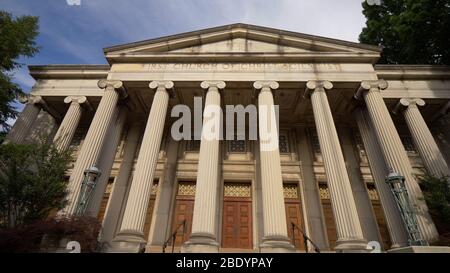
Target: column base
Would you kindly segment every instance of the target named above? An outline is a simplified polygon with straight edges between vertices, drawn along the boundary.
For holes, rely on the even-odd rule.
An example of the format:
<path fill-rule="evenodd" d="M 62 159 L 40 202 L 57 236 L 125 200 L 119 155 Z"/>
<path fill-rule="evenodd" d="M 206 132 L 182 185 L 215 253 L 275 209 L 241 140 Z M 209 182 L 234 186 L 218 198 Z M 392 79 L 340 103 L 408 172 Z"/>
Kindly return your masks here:
<path fill-rule="evenodd" d="M 146 244 L 146 241 L 142 232 L 131 230 L 124 230 L 119 232 L 119 233 L 107 247 L 106 252 L 135 253 L 144 252 Z"/>
<path fill-rule="evenodd" d="M 403 247 L 389 250 L 386 252 L 391 253 L 450 253 L 450 247 L 438 246 L 406 246 L 408 247 Z"/>
<path fill-rule="evenodd" d="M 292 253 L 297 252 L 295 248 L 291 243 L 288 237 L 284 236 L 264 236 L 262 239 L 262 243 L 260 246 L 260 252 L 263 253 Z"/>
<path fill-rule="evenodd" d="M 363 239 L 339 239 L 337 242 L 337 246 L 335 247 L 335 251 L 339 253 L 367 253 L 370 249 L 367 248 L 367 241 Z"/>
<path fill-rule="evenodd" d="M 193 233 L 192 235 L 191 233 L 189 240 L 182 245 L 181 249 L 181 253 L 218 253 L 219 251 L 219 245 L 216 240 L 214 235 L 212 235 L 208 233 Z"/>

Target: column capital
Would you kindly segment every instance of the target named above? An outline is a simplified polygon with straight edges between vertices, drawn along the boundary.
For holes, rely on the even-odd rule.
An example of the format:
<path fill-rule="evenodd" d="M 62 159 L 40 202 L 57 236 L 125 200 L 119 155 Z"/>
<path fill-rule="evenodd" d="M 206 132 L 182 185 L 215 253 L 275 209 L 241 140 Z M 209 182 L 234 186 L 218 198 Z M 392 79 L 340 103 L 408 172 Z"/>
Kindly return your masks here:
<path fill-rule="evenodd" d="M 88 101 L 86 96 L 68 96 L 64 99 L 64 103 L 69 104 L 75 103 L 80 105 L 84 106 L 87 110 L 92 111 L 93 109 L 92 105 Z"/>
<path fill-rule="evenodd" d="M 218 89 L 224 89 L 226 87 L 226 83 L 223 81 L 204 81 L 200 83 L 201 88 L 205 89 L 214 88 L 214 87 Z"/>
<path fill-rule="evenodd" d="M 413 107 L 418 108 L 419 106 L 423 106 L 425 105 L 425 101 L 423 99 L 417 98 L 403 98 L 399 100 L 399 101 L 396 105 L 392 111 L 393 114 L 398 114 L 398 112 L 399 112 L 406 109 L 410 107 Z"/>
<path fill-rule="evenodd" d="M 29 104 L 36 104 L 45 105 L 45 102 L 41 96 L 31 95 L 33 94 L 26 94 L 28 95 L 21 96 L 18 98 L 19 102 Z"/>
<path fill-rule="evenodd" d="M 272 90 L 275 90 L 279 88 L 279 83 L 275 81 L 256 81 L 255 83 L 254 81 L 253 87 L 256 89 L 266 89 L 268 88 Z"/>
<path fill-rule="evenodd" d="M 321 92 L 321 91 L 325 92 L 325 90 L 329 90 L 333 88 L 333 84 L 329 81 L 325 80 L 311 80 L 306 83 L 306 89 L 304 95 L 305 98 L 310 97 L 311 93 L 316 91 Z"/>
<path fill-rule="evenodd" d="M 370 91 L 377 91 L 383 90 L 388 88 L 388 82 L 383 79 L 379 79 L 381 80 L 372 80 L 362 81 L 360 86 L 357 92 L 355 93 L 354 98 L 360 100 L 362 97 L 363 92 Z"/>
<path fill-rule="evenodd" d="M 174 85 L 173 81 L 152 81 L 151 83 L 150 81 L 149 87 L 152 89 L 157 89 L 164 88 L 166 90 L 171 89 L 175 86 Z"/>
<path fill-rule="evenodd" d="M 98 81 L 98 87 L 102 89 L 109 88 L 119 89 L 119 88 L 123 87 L 123 82 L 118 80 L 109 80 L 103 79 Z"/>
<path fill-rule="evenodd" d="M 64 98 L 64 103 L 68 104 L 74 102 L 79 104 L 83 104 L 83 103 L 87 102 L 87 100 L 86 96 L 66 96 L 68 97 Z"/>
<path fill-rule="evenodd" d="M 112 89 L 116 90 L 120 95 L 122 99 L 126 98 L 127 96 L 126 90 L 123 87 L 123 82 L 119 80 L 111 80 L 103 79 L 98 81 L 98 87 L 105 90 Z"/>

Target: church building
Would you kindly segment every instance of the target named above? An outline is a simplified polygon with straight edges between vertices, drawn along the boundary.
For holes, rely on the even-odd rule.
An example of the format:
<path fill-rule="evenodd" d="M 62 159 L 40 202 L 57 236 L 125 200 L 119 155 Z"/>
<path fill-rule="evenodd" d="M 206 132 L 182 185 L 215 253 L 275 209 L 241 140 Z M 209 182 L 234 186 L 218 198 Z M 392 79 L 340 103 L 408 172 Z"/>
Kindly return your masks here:
<path fill-rule="evenodd" d="M 381 47 L 245 24 L 234 24 L 103 48 L 108 65 L 29 65 L 30 74 L 36 81 L 29 95 L 21 101 L 26 105 L 7 137 L 9 142 L 26 143 L 45 133 L 61 149 L 73 149 L 74 159 L 67 174 L 69 191 L 67 207 L 61 211 L 62 216 L 77 214 L 85 174 L 95 167 L 99 172 L 83 215 L 97 217 L 102 224 L 99 240 L 104 252 L 163 252 L 228 252 L 327 252 L 365 251 L 369 242 L 378 241 L 383 252 L 408 246 L 408 233 L 396 201 L 386 178 L 392 171 L 403 176 L 411 205 L 415 212 L 418 229 L 423 239 L 432 244 L 438 237 L 438 231 L 425 203 L 417 175 L 427 172 L 437 176 L 450 175 L 450 68 L 445 66 L 419 65 L 376 65 L 382 51 Z M 258 108 L 277 106 L 276 148 L 266 150 L 261 136 L 261 111 L 256 122 L 250 122 L 250 112 L 245 113 L 244 134 L 220 139 L 194 135 L 205 125 L 208 118 L 225 128 L 239 124 L 226 119 L 225 108 L 238 105 Z M 173 137 L 174 124 L 180 121 L 181 114 L 174 115 L 174 107 L 181 106 L 192 114 L 186 118 L 191 124 L 191 139 L 177 139 Z M 225 114 L 202 117 L 202 110 L 209 106 L 221 107 Z M 256 126 L 258 139 L 248 137 Z"/>

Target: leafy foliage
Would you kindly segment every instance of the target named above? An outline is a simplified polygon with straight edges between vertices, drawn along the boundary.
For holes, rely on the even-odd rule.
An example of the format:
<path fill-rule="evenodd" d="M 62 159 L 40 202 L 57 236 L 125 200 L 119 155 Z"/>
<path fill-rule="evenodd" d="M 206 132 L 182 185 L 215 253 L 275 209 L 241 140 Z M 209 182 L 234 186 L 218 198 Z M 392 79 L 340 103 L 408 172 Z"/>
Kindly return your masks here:
<path fill-rule="evenodd" d="M 0 253 L 18 253 L 41 252 L 53 252 L 58 251 L 58 248 L 66 248 L 60 245 L 61 240 L 66 239 L 79 242 L 81 247 L 81 252 L 94 252 L 98 251 L 99 245 L 97 239 L 101 226 L 100 221 L 93 217 L 73 217 L 75 218 L 52 219 L 37 221 L 25 226 L 12 228 L 0 229 Z"/>
<path fill-rule="evenodd" d="M 438 230 L 440 234 L 440 238 L 441 244 L 450 245 L 450 194 L 449 177 L 436 177 L 429 174 L 425 174 L 418 177 L 420 182 L 420 185 L 423 191 L 424 198 Z"/>
<path fill-rule="evenodd" d="M 383 0 L 381 5 L 368 5 L 366 1 L 363 2 L 363 13 L 367 19 L 366 26 L 362 31 L 359 38 L 360 42 L 364 43 L 381 45 L 384 49 L 379 63 L 398 64 L 450 64 L 450 0 Z"/>
<path fill-rule="evenodd" d="M 38 34 L 38 18 L 31 16 L 25 16 L 13 18 L 11 14 L 4 11 L 0 11 L 0 98 L 0 127 L 8 130 L 9 126 L 6 122 L 9 118 L 16 118 L 17 112 L 11 103 L 24 93 L 20 86 L 12 82 L 12 72 L 23 65 L 18 62 L 18 58 L 22 56 L 27 57 L 32 57 L 38 52 L 39 48 L 35 43 L 35 39 Z"/>
<path fill-rule="evenodd" d="M 49 144 L 44 136 L 37 143 L 31 144 L 6 144 L 0 145 L 0 227 L 12 227 L 29 224 L 37 220 L 46 218 L 51 211 L 55 209 L 60 209 L 64 206 L 67 184 L 65 178 L 65 174 L 71 159 L 72 150 L 59 151 L 54 144 Z"/>

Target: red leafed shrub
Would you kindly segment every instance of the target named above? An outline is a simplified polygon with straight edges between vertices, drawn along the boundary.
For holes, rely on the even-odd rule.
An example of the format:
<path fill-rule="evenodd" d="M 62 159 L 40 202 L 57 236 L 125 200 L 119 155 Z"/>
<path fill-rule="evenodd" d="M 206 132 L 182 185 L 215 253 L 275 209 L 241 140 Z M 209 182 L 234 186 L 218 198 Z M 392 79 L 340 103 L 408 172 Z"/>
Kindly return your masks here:
<path fill-rule="evenodd" d="M 90 217 L 70 217 L 72 218 L 53 219 L 35 222 L 29 225 L 6 229 L 0 229 L 0 252 L 18 253 L 33 252 L 54 252 L 65 248 L 65 243 L 69 241 L 78 241 L 81 247 L 81 252 L 96 252 L 98 249 L 98 243 L 97 239 L 100 230 L 101 224 L 96 218 Z"/>

